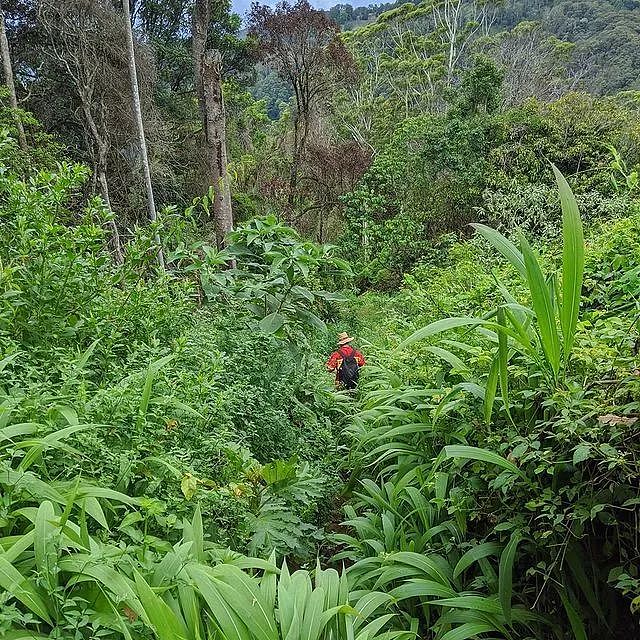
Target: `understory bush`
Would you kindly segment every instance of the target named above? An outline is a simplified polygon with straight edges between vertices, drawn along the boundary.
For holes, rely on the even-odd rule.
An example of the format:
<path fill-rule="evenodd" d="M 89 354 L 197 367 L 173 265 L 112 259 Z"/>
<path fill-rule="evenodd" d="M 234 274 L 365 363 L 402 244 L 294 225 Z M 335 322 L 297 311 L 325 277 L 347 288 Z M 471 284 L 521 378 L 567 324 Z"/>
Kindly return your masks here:
<path fill-rule="evenodd" d="M 54 457 L 47 468 L 50 477 L 65 480 L 82 477 L 143 501 L 153 516 L 146 525 L 148 533 L 176 542 L 182 517 L 189 517 L 197 501 L 206 515 L 204 528 L 219 544 L 263 554 L 274 550 L 300 560 L 314 556 L 321 525 L 317 517 L 320 503 L 330 500 L 336 484 L 336 439 L 345 412 L 331 392 L 330 379 L 307 354 L 316 345 L 308 327 L 325 324 L 310 310 L 308 296 L 316 297 L 322 314 L 332 295 L 322 291 L 325 250 L 295 238 L 293 230 L 273 222 L 263 242 L 271 242 L 270 264 L 265 280 L 283 278 L 294 268 L 290 298 L 277 309 L 292 338 L 305 337 L 303 367 L 283 333 L 256 322 L 245 295 L 235 295 L 250 288 L 236 283 L 243 269 L 250 271 L 257 264 L 239 251 L 237 268 L 224 296 L 199 310 L 200 289 L 207 278 L 201 263 L 195 279 L 181 257 L 191 222 L 178 220 L 170 211 L 161 226 L 172 268 L 158 274 L 155 264 L 154 227 L 138 229 L 128 241 L 124 264 L 116 264 L 109 253 L 108 212 L 99 198 L 85 200 L 82 189 L 89 173 L 84 167 L 63 162 L 46 164 L 17 152 L 15 140 L 5 138 L 0 179 L 2 236 L 0 240 L 1 286 L 0 328 L 2 421 L 40 424 L 37 434 L 45 439 L 63 427 L 74 431 L 79 423 L 93 426 L 73 434 L 73 443 L 82 455 Z M 286 474 L 274 479 L 268 472 L 269 464 L 285 464 Z M 277 282 L 270 285 L 277 296 Z"/>

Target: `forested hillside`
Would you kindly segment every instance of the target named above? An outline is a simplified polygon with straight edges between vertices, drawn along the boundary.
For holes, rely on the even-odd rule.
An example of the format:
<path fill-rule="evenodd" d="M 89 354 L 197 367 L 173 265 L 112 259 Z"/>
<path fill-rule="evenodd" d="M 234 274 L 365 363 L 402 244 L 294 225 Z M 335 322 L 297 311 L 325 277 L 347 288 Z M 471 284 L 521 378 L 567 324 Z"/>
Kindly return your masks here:
<path fill-rule="evenodd" d="M 0 45 L 5 86 L 0 88 L 0 638 L 10 640 L 626 640 L 640 635 L 640 177 L 640 95 L 636 71 L 640 9 L 635 2 L 483 2 L 452 0 L 321 11 L 305 2 L 253 5 L 244 22 L 226 3 L 203 0 L 1 0 Z M 324 363 L 351 359 L 338 345 L 356 345 L 361 371 L 356 389 L 346 390 Z"/>
<path fill-rule="evenodd" d="M 542 33 L 571 44 L 575 66 L 580 88 L 596 94 L 605 94 L 622 90 L 640 88 L 637 70 L 640 59 L 640 4 L 636 0 L 620 1 L 597 0 L 585 2 L 571 2 L 563 0 L 506 0 L 491 7 L 492 32 L 510 31 L 519 24 L 525 22 L 537 23 Z M 349 4 L 338 4 L 329 10 L 329 15 L 345 29 L 352 29 L 374 21 L 382 14 L 405 5 L 403 1 L 392 3 L 353 7 Z"/>

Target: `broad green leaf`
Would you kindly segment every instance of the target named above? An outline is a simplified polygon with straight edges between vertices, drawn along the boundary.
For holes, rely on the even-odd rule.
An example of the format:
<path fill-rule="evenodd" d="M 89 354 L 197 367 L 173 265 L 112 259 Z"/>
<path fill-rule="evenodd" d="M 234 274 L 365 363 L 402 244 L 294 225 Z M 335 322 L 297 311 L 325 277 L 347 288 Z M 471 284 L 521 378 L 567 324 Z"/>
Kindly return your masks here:
<path fill-rule="evenodd" d="M 480 634 L 492 632 L 496 631 L 495 626 L 486 623 L 474 622 L 470 622 L 464 624 L 449 631 L 442 636 L 440 640 L 468 640 L 472 638 L 477 638 Z"/>
<path fill-rule="evenodd" d="M 62 416 L 70 426 L 74 426 L 78 424 L 78 417 L 77 413 L 73 407 L 66 405 L 59 405 L 54 408 L 55 412 L 56 412 Z"/>
<path fill-rule="evenodd" d="M 467 365 L 457 356 L 451 352 L 442 348 L 435 346 L 428 346 L 425 350 L 439 357 L 449 364 L 454 369 L 460 372 L 464 372 L 468 371 Z"/>
<path fill-rule="evenodd" d="M 428 555 L 412 552 L 398 552 L 388 556 L 387 561 L 405 564 L 420 571 L 431 579 L 435 580 L 446 586 L 450 586 L 450 578 L 451 570 L 447 561 L 440 556 L 434 555 Z"/>
<path fill-rule="evenodd" d="M 324 604 L 326 592 L 323 587 L 316 587 L 312 592 L 306 603 L 299 636 L 301 640 L 317 640 L 322 630 Z"/>
<path fill-rule="evenodd" d="M 573 459 L 573 464 L 576 465 L 590 458 L 591 454 L 591 448 L 587 445 L 580 445 L 574 450 Z"/>
<path fill-rule="evenodd" d="M 265 333 L 270 335 L 275 333 L 283 326 L 285 322 L 285 318 L 278 312 L 274 312 L 264 317 L 259 323 L 259 327 L 261 331 Z"/>
<path fill-rule="evenodd" d="M 191 500 L 195 494 L 197 490 L 197 480 L 192 474 L 188 473 L 181 479 L 181 490 L 186 500 Z"/>
<path fill-rule="evenodd" d="M 493 614 L 499 614 L 503 612 L 500 603 L 494 598 L 489 598 L 482 596 L 466 595 L 468 596 L 458 596 L 456 597 L 430 601 L 426 604 L 462 609 Z"/>
<path fill-rule="evenodd" d="M 17 352 L 7 356 L 0 360 L 0 372 L 2 372 L 6 367 L 6 366 L 12 362 L 21 355 L 22 355 L 21 352 Z"/>
<path fill-rule="evenodd" d="M 584 239 L 582 222 L 576 201 L 572 191 L 564 177 L 554 164 L 552 166 L 558 186 L 562 210 L 563 230 L 563 263 L 562 286 L 562 304 L 560 312 L 561 327 L 564 339 L 564 352 L 565 362 L 569 357 L 573 345 L 580 307 L 584 267 Z"/>
<path fill-rule="evenodd" d="M 134 571 L 135 584 L 137 593 L 147 618 L 155 633 L 159 640 L 187 640 L 187 632 L 182 623 L 171 609 L 162 598 L 155 593 L 140 574 L 136 571 Z"/>
<path fill-rule="evenodd" d="M 196 591 L 191 585 L 178 584 L 178 597 L 181 609 L 189 634 L 190 638 L 196 638 L 203 637 L 201 616 L 202 608 Z"/>
<path fill-rule="evenodd" d="M 94 340 L 85 351 L 77 360 L 75 364 L 75 373 L 81 372 L 85 367 L 90 358 L 102 338 L 97 338 L 99 339 Z"/>
<path fill-rule="evenodd" d="M 95 425 L 73 425 L 68 427 L 58 430 L 39 439 L 21 441 L 16 446 L 28 450 L 21 462 L 19 466 L 21 470 L 25 471 L 37 461 L 43 452 L 51 448 L 63 449 L 69 451 L 75 451 L 63 444 L 62 440 L 76 433 L 93 427 Z"/>
<path fill-rule="evenodd" d="M 277 586 L 278 608 L 278 613 L 281 635 L 287 636 L 292 626 L 296 614 L 295 609 L 295 603 L 291 587 L 291 578 L 286 561 L 283 561 L 279 582 Z"/>
<path fill-rule="evenodd" d="M 55 514 L 54 505 L 49 501 L 44 501 L 38 509 L 35 522 L 34 549 L 37 570 L 42 574 L 48 590 L 52 592 L 57 586 L 57 581 L 55 569 L 55 565 L 57 558 L 56 540 L 55 539 L 59 531 L 57 526 L 53 522 L 55 518 Z"/>
<path fill-rule="evenodd" d="M 445 598 L 456 597 L 456 592 L 450 587 L 443 585 L 442 583 L 431 580 L 419 579 L 413 579 L 390 591 L 390 595 L 398 601 L 415 597 L 424 598 L 433 598 L 431 597 Z"/>
<path fill-rule="evenodd" d="M 502 548 L 501 544 L 490 542 L 486 542 L 472 548 L 463 555 L 455 566 L 453 575 L 455 579 L 460 576 L 465 570 L 480 559 L 499 554 Z"/>
<path fill-rule="evenodd" d="M 327 333 L 327 327 L 324 321 L 315 314 L 306 309 L 297 309 L 294 315 L 296 319 L 300 319 L 304 322 L 314 327 L 323 333 Z"/>
<path fill-rule="evenodd" d="M 109 530 L 109 526 L 104 512 L 97 498 L 92 496 L 88 496 L 82 502 L 86 513 L 99 523 L 104 529 Z"/>
<path fill-rule="evenodd" d="M 20 436 L 31 435 L 35 433 L 40 429 L 45 427 L 37 423 L 22 423 L 18 424 L 13 424 L 0 429 L 0 442 L 6 440 L 10 441 Z"/>
<path fill-rule="evenodd" d="M 4 549 L 4 559 L 11 563 L 15 562 L 25 551 L 33 546 L 35 538 L 35 529 L 32 529 L 21 536 L 11 536 L 0 538 L 0 549 Z"/>
<path fill-rule="evenodd" d="M 510 416 L 509 396 L 508 385 L 508 355 L 507 336 L 505 332 L 499 330 L 498 335 L 498 360 L 499 378 L 502 397 L 506 413 Z M 499 307 L 497 314 L 497 323 L 506 328 L 506 318 L 504 308 Z"/>
<path fill-rule="evenodd" d="M 137 595 L 132 581 L 114 568 L 102 563 L 97 565 L 96 558 L 98 550 L 91 554 L 74 554 L 60 560 L 58 564 L 60 570 L 75 575 L 68 583 L 69 587 L 76 582 L 86 581 L 87 577 L 92 579 L 107 589 L 110 593 L 114 594 L 116 600 L 124 602 L 140 615 L 144 614 L 142 605 Z"/>
<path fill-rule="evenodd" d="M 244 621 L 251 634 L 258 640 L 278 640 L 278 636 L 273 611 L 265 600 L 257 582 L 237 567 L 232 565 L 222 564 L 213 568 L 210 575 L 215 579 L 217 589 L 230 605 L 238 616 Z"/>
<path fill-rule="evenodd" d="M 193 553 L 198 561 L 202 561 L 205 559 L 204 546 L 204 529 L 200 504 L 197 503 L 191 523 L 191 531 L 193 546 Z"/>
<path fill-rule="evenodd" d="M 388 606 L 393 601 L 393 597 L 390 593 L 386 593 L 378 591 L 369 591 L 359 598 L 355 604 L 354 607 L 360 614 L 355 623 L 356 630 L 361 625 L 380 608 Z"/>
<path fill-rule="evenodd" d="M 120 492 L 104 487 L 96 486 L 88 484 L 82 484 L 77 487 L 77 492 L 76 496 L 79 501 L 83 498 L 91 497 L 113 501 L 132 506 L 136 506 L 140 504 L 141 500 L 138 498 L 132 497 Z"/>

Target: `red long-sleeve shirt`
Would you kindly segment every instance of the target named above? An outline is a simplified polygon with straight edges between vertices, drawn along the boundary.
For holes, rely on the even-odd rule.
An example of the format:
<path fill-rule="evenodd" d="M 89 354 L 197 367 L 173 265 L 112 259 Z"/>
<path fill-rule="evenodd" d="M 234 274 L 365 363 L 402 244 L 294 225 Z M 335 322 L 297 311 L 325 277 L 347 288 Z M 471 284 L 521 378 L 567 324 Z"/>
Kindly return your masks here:
<path fill-rule="evenodd" d="M 364 356 L 350 345 L 347 344 L 342 346 L 337 350 L 331 354 L 326 364 L 327 369 L 330 371 L 336 371 L 341 365 L 343 358 L 353 356 L 360 367 L 365 366 L 366 362 Z"/>

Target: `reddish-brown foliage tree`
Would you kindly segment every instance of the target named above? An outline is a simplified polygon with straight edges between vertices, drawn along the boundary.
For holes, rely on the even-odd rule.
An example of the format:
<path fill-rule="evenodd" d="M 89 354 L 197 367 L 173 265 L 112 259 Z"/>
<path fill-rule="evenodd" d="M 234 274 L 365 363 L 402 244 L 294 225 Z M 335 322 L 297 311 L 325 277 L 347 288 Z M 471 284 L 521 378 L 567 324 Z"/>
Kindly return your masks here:
<path fill-rule="evenodd" d="M 324 243 L 331 231 L 329 227 L 332 215 L 341 209 L 340 196 L 346 192 L 353 190 L 370 165 L 372 158 L 370 150 L 363 147 L 355 141 L 340 142 L 320 140 L 314 140 L 309 143 L 305 156 L 305 173 L 300 180 L 300 189 L 311 203 L 303 209 L 297 222 L 306 228 L 307 233 L 315 233 L 317 240 Z M 310 223 L 312 228 L 308 228 Z"/>
<path fill-rule="evenodd" d="M 259 54 L 263 60 L 292 86 L 295 98 L 295 112 L 293 116 L 293 132 L 294 136 L 290 182 L 289 203 L 293 203 L 297 186 L 299 169 L 308 139 L 314 112 L 324 97 L 336 89 L 336 84 L 345 78 L 354 68 L 352 57 L 339 37 L 339 26 L 323 12 L 313 8 L 307 0 L 299 0 L 291 5 L 285 0 L 274 8 L 254 3 L 249 14 L 249 33 L 257 40 Z"/>

